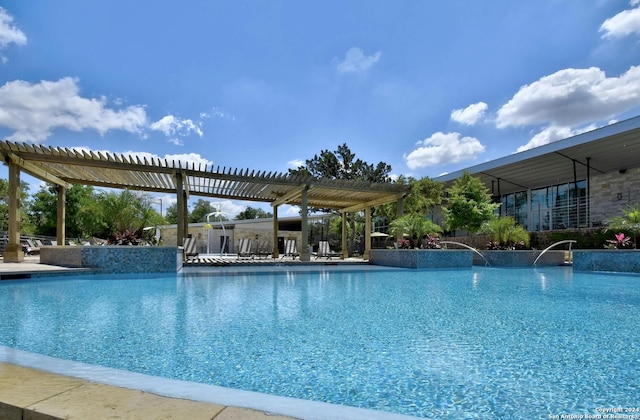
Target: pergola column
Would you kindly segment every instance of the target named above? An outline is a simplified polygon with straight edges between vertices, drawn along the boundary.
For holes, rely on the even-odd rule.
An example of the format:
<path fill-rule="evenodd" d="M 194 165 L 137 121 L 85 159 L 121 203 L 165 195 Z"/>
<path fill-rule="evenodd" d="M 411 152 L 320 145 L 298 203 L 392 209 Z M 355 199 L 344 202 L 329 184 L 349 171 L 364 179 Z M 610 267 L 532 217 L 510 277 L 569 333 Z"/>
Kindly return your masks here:
<path fill-rule="evenodd" d="M 310 257 L 308 239 L 309 234 L 308 217 L 308 186 L 302 190 L 301 201 L 301 228 L 302 240 L 301 249 L 299 250 L 300 256 L 300 261 L 310 261 Z"/>
<path fill-rule="evenodd" d="M 182 213 L 181 217 L 183 221 L 183 238 L 187 238 L 189 235 L 189 230 L 188 207 L 188 196 L 186 191 L 182 191 L 181 195 L 183 196 L 182 200 L 183 204 L 182 209 Z"/>
<path fill-rule="evenodd" d="M 404 208 L 405 196 L 403 196 L 397 200 L 396 207 L 396 216 L 397 218 L 401 218 L 404 214 Z M 402 232 L 399 232 L 396 236 L 395 240 L 396 244 L 403 238 Z"/>
<path fill-rule="evenodd" d="M 21 192 L 20 187 L 20 170 L 18 165 L 11 160 L 8 161 L 9 177 L 9 194 L 8 235 L 7 242 L 3 256 L 3 262 L 24 262 L 24 256 L 20 242 L 20 196 Z"/>
<path fill-rule="evenodd" d="M 278 207 L 279 206 L 275 205 L 271 208 L 273 208 L 273 238 L 272 257 L 275 258 L 279 258 L 278 241 L 279 228 L 278 219 Z"/>
<path fill-rule="evenodd" d="M 342 224 L 341 222 L 342 228 L 341 235 L 342 249 L 343 259 L 345 259 L 349 257 L 349 253 L 347 243 L 347 219 L 346 212 L 342 212 L 341 214 L 342 218 Z"/>
<path fill-rule="evenodd" d="M 66 209 L 65 205 L 66 197 L 66 189 L 62 186 L 57 186 L 57 217 L 56 240 L 58 245 L 65 245 L 66 239 Z"/>
<path fill-rule="evenodd" d="M 177 229 L 176 236 L 177 246 L 182 246 L 189 225 L 185 225 L 185 221 L 184 214 L 186 206 L 184 193 L 183 176 L 182 172 L 178 172 L 175 174 L 176 180 L 176 197 L 177 201 L 176 205 L 177 219 Z"/>
<path fill-rule="evenodd" d="M 372 207 L 365 207 L 364 212 L 365 210 L 365 246 L 364 250 L 363 259 L 368 260 L 370 252 L 371 246 L 371 238 L 372 222 L 371 213 Z"/>

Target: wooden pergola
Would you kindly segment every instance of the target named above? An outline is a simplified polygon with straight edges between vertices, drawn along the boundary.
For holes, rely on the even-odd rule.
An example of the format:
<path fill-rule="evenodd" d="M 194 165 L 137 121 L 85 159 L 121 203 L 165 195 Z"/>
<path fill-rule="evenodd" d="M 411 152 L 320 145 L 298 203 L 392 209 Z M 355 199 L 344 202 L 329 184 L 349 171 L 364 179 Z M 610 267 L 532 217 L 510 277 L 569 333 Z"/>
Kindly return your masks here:
<path fill-rule="evenodd" d="M 57 186 L 57 244 L 65 244 L 65 191 L 75 184 L 161 193 L 175 194 L 177 199 L 178 220 L 177 229 L 179 244 L 187 236 L 188 222 L 187 201 L 190 195 L 270 203 L 273 208 L 273 256 L 278 257 L 277 241 L 278 227 L 277 208 L 284 204 L 300 206 L 302 218 L 302 238 L 308 238 L 308 207 L 331 208 L 340 211 L 343 219 L 342 242 L 346 243 L 346 214 L 365 210 L 365 259 L 368 259 L 371 241 L 371 207 L 397 201 L 401 210 L 404 197 L 408 194 L 408 187 L 403 185 L 347 180 L 322 179 L 306 176 L 205 165 L 111 153 L 96 152 L 84 149 L 73 149 L 0 141 L 0 153 L 9 169 L 9 217 L 8 242 L 3 257 L 5 262 L 19 262 L 24 260 L 20 240 L 19 215 L 20 173 L 24 172 L 41 180 Z M 309 260 L 308 248 L 304 245 L 300 251 L 302 260 Z M 342 253 L 346 257 L 346 246 Z"/>

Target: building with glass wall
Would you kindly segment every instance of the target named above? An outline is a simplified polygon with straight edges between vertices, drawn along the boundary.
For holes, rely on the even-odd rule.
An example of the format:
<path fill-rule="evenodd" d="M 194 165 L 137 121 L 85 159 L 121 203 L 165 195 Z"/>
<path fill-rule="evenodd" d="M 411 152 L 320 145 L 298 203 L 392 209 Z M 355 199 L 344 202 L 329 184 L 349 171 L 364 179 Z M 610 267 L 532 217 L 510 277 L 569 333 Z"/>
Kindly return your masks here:
<path fill-rule="evenodd" d="M 481 180 L 491 192 L 495 201 L 501 204 L 498 211 L 500 215 L 509 215 L 530 231 L 542 231 L 599 227 L 612 217 L 620 214 L 620 209 L 628 204 L 640 203 L 640 116 L 613 124 L 569 138 L 441 176 L 434 179 L 449 186 L 466 171 Z"/>

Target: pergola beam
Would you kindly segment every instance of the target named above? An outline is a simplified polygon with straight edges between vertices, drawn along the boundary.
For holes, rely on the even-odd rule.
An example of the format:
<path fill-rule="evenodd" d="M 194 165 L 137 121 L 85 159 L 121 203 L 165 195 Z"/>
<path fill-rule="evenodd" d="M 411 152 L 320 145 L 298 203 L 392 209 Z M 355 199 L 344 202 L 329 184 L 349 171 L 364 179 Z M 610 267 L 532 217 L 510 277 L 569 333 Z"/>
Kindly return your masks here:
<path fill-rule="evenodd" d="M 52 184 L 61 186 L 65 188 L 71 188 L 72 184 L 69 183 L 52 174 L 32 163 L 18 156 L 13 153 L 7 153 L 6 156 L 9 159 L 15 164 L 22 168 L 23 171 L 35 177 L 43 180 Z"/>
<path fill-rule="evenodd" d="M 304 190 L 310 188 L 306 185 L 301 185 L 301 186 L 278 198 L 271 203 L 272 208 L 273 207 L 288 203 L 292 200 L 302 196 Z"/>
<path fill-rule="evenodd" d="M 360 203 L 352 206 L 340 209 L 341 213 L 346 213 L 358 211 L 365 209 L 369 207 L 373 207 L 385 204 L 396 201 L 406 196 L 406 192 L 401 194 L 389 195 L 381 198 L 372 200 L 367 202 Z"/>

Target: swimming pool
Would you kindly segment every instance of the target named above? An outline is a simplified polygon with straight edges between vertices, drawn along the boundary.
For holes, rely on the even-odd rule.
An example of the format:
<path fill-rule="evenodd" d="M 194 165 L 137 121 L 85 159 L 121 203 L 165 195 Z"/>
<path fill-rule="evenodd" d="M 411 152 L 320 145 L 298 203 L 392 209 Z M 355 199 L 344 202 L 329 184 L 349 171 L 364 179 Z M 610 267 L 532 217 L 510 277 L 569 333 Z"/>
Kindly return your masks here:
<path fill-rule="evenodd" d="M 146 374 L 303 399 L 353 406 L 423 417 L 476 418 L 547 418 L 551 415 L 574 414 L 597 414 L 599 409 L 637 406 L 640 386 L 640 276 L 573 273 L 570 268 L 524 269 L 500 269 L 476 267 L 469 270 L 438 271 L 393 269 L 294 271 L 207 276 L 199 273 L 162 277 L 77 277 L 0 282 L 0 344 L 35 353 Z"/>

